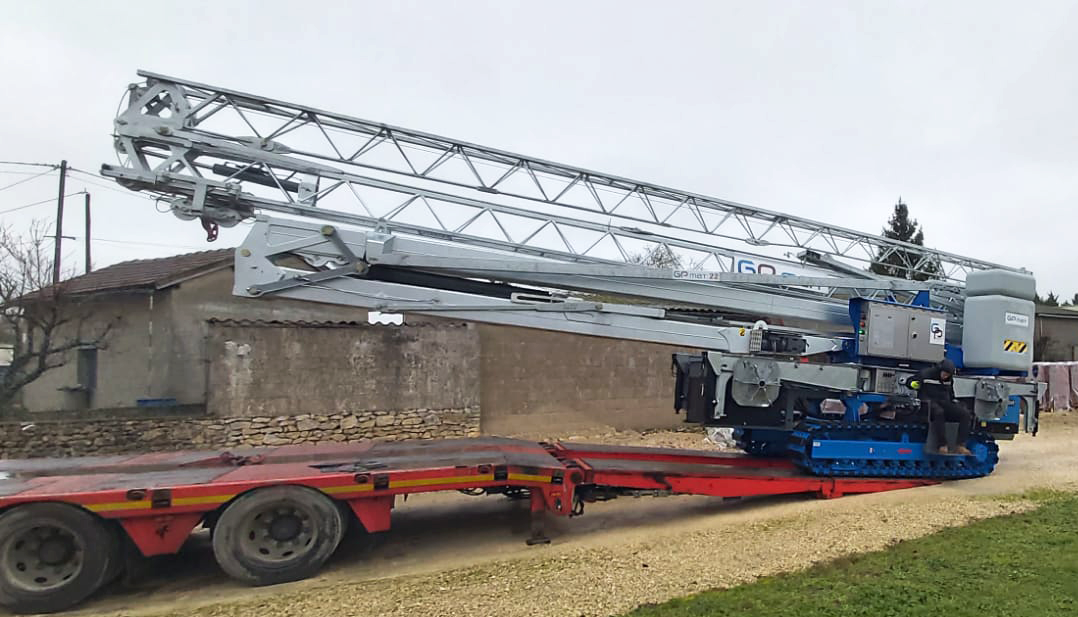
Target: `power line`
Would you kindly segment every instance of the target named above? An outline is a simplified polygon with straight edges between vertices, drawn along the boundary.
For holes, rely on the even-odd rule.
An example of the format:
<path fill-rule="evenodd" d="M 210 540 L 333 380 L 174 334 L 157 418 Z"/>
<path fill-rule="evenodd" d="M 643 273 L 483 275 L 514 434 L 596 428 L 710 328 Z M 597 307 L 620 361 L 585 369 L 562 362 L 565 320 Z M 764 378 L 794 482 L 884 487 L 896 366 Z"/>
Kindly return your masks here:
<path fill-rule="evenodd" d="M 53 169 L 49 169 L 45 171 L 17 181 L 13 183 L 0 187 L 0 191 L 2 191 L 32 180 L 39 177 L 46 175 L 53 172 Z"/>
<path fill-rule="evenodd" d="M 149 242 L 144 242 L 125 240 L 111 239 L 92 237 L 91 240 L 95 242 L 101 242 L 132 245 L 145 246 L 178 248 L 191 249 L 203 249 L 206 247 L 197 246 L 173 244 Z M 80 239 L 77 235 L 75 238 Z"/>
<path fill-rule="evenodd" d="M 16 211 L 35 206 L 55 201 L 53 198 L 43 200 L 27 204 L 6 210 L 0 211 L 0 214 L 5 214 Z"/>
<path fill-rule="evenodd" d="M 92 179 L 82 178 L 82 181 L 101 189 L 111 191 L 125 195 L 148 200 L 156 203 L 158 199 L 136 191 L 131 191 L 119 188 L 101 181 L 103 179 L 98 174 L 69 166 L 66 171 L 77 173 Z M 49 167 L 50 170 L 36 175 L 43 175 L 56 170 L 59 166 L 52 164 L 15 162 L 11 161 L 0 161 L 0 164 L 36 166 L 39 167 Z M 33 172 L 24 172 L 6 171 L 0 170 L 0 173 L 13 174 L 27 174 Z"/>
<path fill-rule="evenodd" d="M 110 190 L 124 195 L 133 196 L 152 201 L 157 201 L 157 199 L 138 192 L 125 190 L 101 181 L 101 176 L 95 173 L 78 168 L 68 166 L 66 171 L 78 173 L 93 179 L 93 180 L 83 178 L 83 181 L 102 189 L 106 190 Z M 59 165 L 53 164 L 12 161 L 0 161 L 0 165 L 19 165 L 50 168 L 50 170 L 37 175 L 43 175 L 58 169 Z M 23 172 L 0 170 L 0 173 L 11 174 L 25 174 L 33 172 Z"/>
<path fill-rule="evenodd" d="M 192 250 L 206 250 L 204 246 L 185 245 L 153 242 L 143 242 L 127 240 L 91 237 L 91 242 L 101 242 L 124 245 L 176 248 Z M 35 245 L 42 245 L 45 241 L 49 241 L 55 238 L 51 235 L 47 235 L 38 240 L 19 240 L 12 243 L 20 246 Z M 64 238 L 76 241 L 84 241 L 86 236 L 69 236 L 65 235 Z"/>
<path fill-rule="evenodd" d="M 54 203 L 56 198 L 50 198 L 43 200 L 23 205 L 13 208 L 1 211 L 0 214 L 5 214 L 16 211 L 39 205 L 52 202 Z M 85 191 L 78 191 L 64 195 L 64 197 L 68 197 L 85 193 Z"/>
<path fill-rule="evenodd" d="M 77 168 L 68 166 L 68 170 L 70 171 L 88 176 L 97 179 L 102 179 L 98 174 Z"/>
<path fill-rule="evenodd" d="M 146 199 L 152 199 L 140 193 L 132 191 L 117 188 L 106 184 L 85 179 L 80 177 L 80 181 L 98 188 L 115 192 L 130 196 L 138 197 Z"/>
<path fill-rule="evenodd" d="M 145 199 L 156 202 L 156 198 L 148 196 L 139 192 L 121 189 L 102 182 L 96 182 L 83 178 L 82 181 L 97 187 L 126 195 Z M 69 167 L 68 171 L 74 172 L 91 177 L 100 180 L 100 176 L 80 169 Z"/>
<path fill-rule="evenodd" d="M 38 167 L 49 167 L 56 170 L 59 166 L 55 164 L 45 163 L 22 162 L 20 161 L 0 161 L 0 164 L 11 165 L 33 166 Z"/>

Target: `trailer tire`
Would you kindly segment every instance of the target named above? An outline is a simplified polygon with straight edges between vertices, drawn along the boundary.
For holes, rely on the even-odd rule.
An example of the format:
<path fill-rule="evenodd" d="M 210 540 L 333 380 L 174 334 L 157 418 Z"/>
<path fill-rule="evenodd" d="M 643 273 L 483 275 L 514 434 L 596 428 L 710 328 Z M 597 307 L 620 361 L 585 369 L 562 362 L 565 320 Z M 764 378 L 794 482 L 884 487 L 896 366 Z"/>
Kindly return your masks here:
<path fill-rule="evenodd" d="M 130 540 L 120 525 L 114 520 L 105 523 L 112 540 L 109 562 L 102 585 L 107 585 L 116 581 L 124 572 L 126 568 L 127 562 L 126 554 Z"/>
<path fill-rule="evenodd" d="M 226 573 L 243 582 L 254 585 L 270 585 L 304 579 L 315 574 L 336 549 L 345 532 L 345 521 L 336 503 L 322 493 L 308 487 L 288 485 L 257 489 L 239 497 L 227 506 L 214 525 L 212 543 L 216 560 Z"/>
<path fill-rule="evenodd" d="M 0 604 L 17 613 L 50 613 L 64 610 L 78 604 L 99 589 L 116 566 L 113 562 L 118 554 L 116 536 L 100 518 L 78 507 L 59 503 L 34 503 L 17 506 L 0 515 Z"/>

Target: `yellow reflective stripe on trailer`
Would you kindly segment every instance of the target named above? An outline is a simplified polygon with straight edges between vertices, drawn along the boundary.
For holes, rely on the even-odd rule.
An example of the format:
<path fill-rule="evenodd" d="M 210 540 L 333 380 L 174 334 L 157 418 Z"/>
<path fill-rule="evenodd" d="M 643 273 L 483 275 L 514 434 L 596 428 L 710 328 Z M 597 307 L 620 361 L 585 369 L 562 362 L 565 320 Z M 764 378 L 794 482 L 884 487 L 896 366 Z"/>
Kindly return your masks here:
<path fill-rule="evenodd" d="M 391 480 L 388 488 L 393 489 L 458 484 L 494 482 L 494 474 L 483 474 L 481 475 L 453 476 Z M 92 512 L 104 512 L 152 509 L 152 502 L 147 500 L 127 501 L 83 505 Z M 234 498 L 236 494 L 215 495 L 184 497 L 176 497 L 172 499 L 169 507 L 177 507 L 197 505 L 216 505 L 224 503 Z M 373 482 L 362 484 L 355 484 L 324 487 L 315 487 L 323 492 L 332 495 L 375 491 Z M 507 477 L 508 481 L 543 483 L 551 483 L 551 476 L 515 473 L 510 473 Z"/>
<path fill-rule="evenodd" d="M 191 497 L 181 497 L 172 499 L 172 506 L 204 505 L 211 504 L 218 504 L 225 503 L 237 495 L 229 494 L 227 495 L 218 495 Z"/>
<path fill-rule="evenodd" d="M 119 511 L 143 509 L 150 509 L 152 506 L 152 502 L 148 500 L 141 500 L 137 501 L 131 501 L 91 504 L 84 504 L 84 507 L 94 512 Z"/>
<path fill-rule="evenodd" d="M 372 483 L 366 483 L 364 484 L 357 484 L 336 486 L 322 487 L 318 489 L 328 494 L 335 494 L 372 491 L 374 487 Z"/>
<path fill-rule="evenodd" d="M 389 488 L 402 488 L 428 486 L 432 486 L 444 484 L 455 484 L 475 482 L 491 482 L 495 480 L 493 474 L 485 474 L 483 475 L 457 476 L 426 478 L 405 479 L 399 480 L 391 480 L 389 484 Z"/>
<path fill-rule="evenodd" d="M 113 502 L 93 504 L 83 504 L 89 511 L 98 512 L 126 511 L 133 510 L 152 509 L 152 500 L 137 500 L 135 501 Z M 178 507 L 196 505 L 215 505 L 227 502 L 235 496 L 235 494 L 228 494 L 224 495 L 216 495 L 173 498 L 167 507 Z"/>
<path fill-rule="evenodd" d="M 534 475 L 528 474 L 518 474 L 510 473 L 507 478 L 510 480 L 529 482 L 550 483 L 552 478 L 549 476 Z"/>

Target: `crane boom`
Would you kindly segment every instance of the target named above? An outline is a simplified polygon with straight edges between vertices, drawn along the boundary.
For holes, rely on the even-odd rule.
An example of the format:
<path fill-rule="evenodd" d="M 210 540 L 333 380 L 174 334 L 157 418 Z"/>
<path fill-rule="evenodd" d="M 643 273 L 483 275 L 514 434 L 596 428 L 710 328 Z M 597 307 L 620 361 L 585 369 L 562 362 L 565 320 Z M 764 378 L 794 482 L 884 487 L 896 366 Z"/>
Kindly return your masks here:
<path fill-rule="evenodd" d="M 968 271 L 1009 267 L 786 214 L 431 134 L 214 86 L 140 71 L 146 85 L 132 87 L 128 109 L 118 118 L 117 133 L 129 154 L 164 155 L 157 166 L 138 155 L 141 177 L 129 178 L 146 184 L 155 172 L 201 175 L 210 171 L 229 181 L 252 181 L 278 190 L 279 210 L 291 213 L 305 212 L 337 192 L 353 196 L 352 213 L 386 222 L 405 221 L 413 208 L 433 215 L 437 227 L 431 233 L 463 234 L 488 218 L 514 248 L 555 249 L 542 244 L 539 231 L 548 230 L 561 241 L 557 249 L 574 258 L 597 254 L 609 240 L 622 259 L 629 257 L 624 239 L 663 243 L 696 252 L 698 267 L 709 258 L 727 257 L 729 252 L 715 249 L 716 239 L 752 247 L 775 247 L 833 255 L 862 266 L 874 259 L 894 257 L 899 271 L 959 281 Z M 358 185 L 399 193 L 405 200 L 379 214 L 356 193 Z M 458 222 L 444 220 L 430 199 L 472 210 Z M 564 228 L 584 229 L 601 234 L 584 242 L 571 238 Z M 520 215 L 534 223 L 528 231 L 507 223 Z M 553 215 L 553 209 L 576 214 L 570 218 Z M 260 203 L 262 209 L 272 209 L 274 204 Z"/>
<path fill-rule="evenodd" d="M 687 269 L 733 274 L 805 274 L 834 278 L 838 267 L 872 284 L 802 287 L 768 284 L 760 277 L 722 279 L 727 294 L 750 297 L 746 301 L 715 307 L 802 323 L 843 323 L 847 297 L 910 296 L 883 284 L 863 266 L 874 258 L 889 258 L 910 274 L 943 273 L 943 279 L 924 282 L 921 289 L 932 289 L 934 306 L 948 310 L 953 323 L 961 324 L 962 279 L 968 271 L 1007 267 L 800 218 L 612 175 L 241 92 L 141 71 L 146 82 L 130 86 L 127 107 L 116 120 L 116 143 L 126 158 L 122 166 L 103 165 L 103 173 L 131 188 L 153 192 L 170 201 L 177 216 L 202 219 L 208 225 L 232 225 L 259 212 L 273 212 L 447 241 L 454 244 L 579 263 L 626 263 L 648 254 L 667 254 Z M 800 250 L 801 262 L 753 252 L 762 247 Z M 752 311 L 762 305 L 774 305 L 775 296 L 792 297 L 792 307 L 776 306 L 776 313 Z"/>
<path fill-rule="evenodd" d="M 163 189 L 154 177 L 161 172 L 207 179 L 211 173 L 222 178 L 208 187 L 246 182 L 273 189 L 270 201 L 253 204 L 234 203 L 233 211 L 244 217 L 251 207 L 326 218 L 325 210 L 341 204 L 339 214 L 372 217 L 384 223 L 413 221 L 407 214 L 422 210 L 424 223 L 436 222 L 428 232 L 455 235 L 475 230 L 478 222 L 491 221 L 511 247 L 563 252 L 571 257 L 606 256 L 602 248 L 617 248 L 612 257 L 629 258 L 628 247 L 641 242 L 665 243 L 694 253 L 694 266 L 706 266 L 707 257 L 729 257 L 733 250 L 716 250 L 717 240 L 752 247 L 778 247 L 831 255 L 862 265 L 874 259 L 896 257 L 896 268 L 916 274 L 939 275 L 932 267 L 940 265 L 947 279 L 958 280 L 969 270 L 1010 267 L 733 202 L 491 148 L 444 137 L 148 72 L 139 72 L 147 83 L 131 87 L 128 107 L 117 120 L 117 137 L 132 159 L 123 178 L 150 190 Z M 381 211 L 356 191 L 358 186 L 400 194 L 404 199 Z M 571 237 L 565 228 L 601 234 L 590 242 Z M 471 215 L 450 222 L 450 203 Z M 543 245 L 546 235 L 558 236 L 560 246 Z M 353 199 L 326 203 L 335 195 L 345 195 Z M 532 225 L 522 226 L 513 216 L 528 218 Z M 224 221 L 231 217 L 221 211 L 214 214 Z"/>

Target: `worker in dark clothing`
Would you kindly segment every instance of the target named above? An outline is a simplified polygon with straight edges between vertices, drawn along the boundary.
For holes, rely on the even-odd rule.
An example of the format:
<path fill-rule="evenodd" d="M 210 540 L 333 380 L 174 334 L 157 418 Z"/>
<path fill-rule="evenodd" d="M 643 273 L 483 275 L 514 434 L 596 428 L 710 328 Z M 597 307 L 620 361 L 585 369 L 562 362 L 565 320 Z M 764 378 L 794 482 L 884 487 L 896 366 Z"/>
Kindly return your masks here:
<path fill-rule="evenodd" d="M 967 409 L 956 402 L 953 389 L 954 363 L 947 358 L 937 365 L 920 370 L 909 383 L 910 387 L 916 391 L 923 404 L 928 406 L 932 423 L 936 432 L 939 454 L 952 454 L 971 455 L 970 450 L 965 445 L 971 430 L 972 415 Z M 953 450 L 949 450 L 947 444 L 945 422 L 957 422 L 959 425 L 957 446 Z"/>

